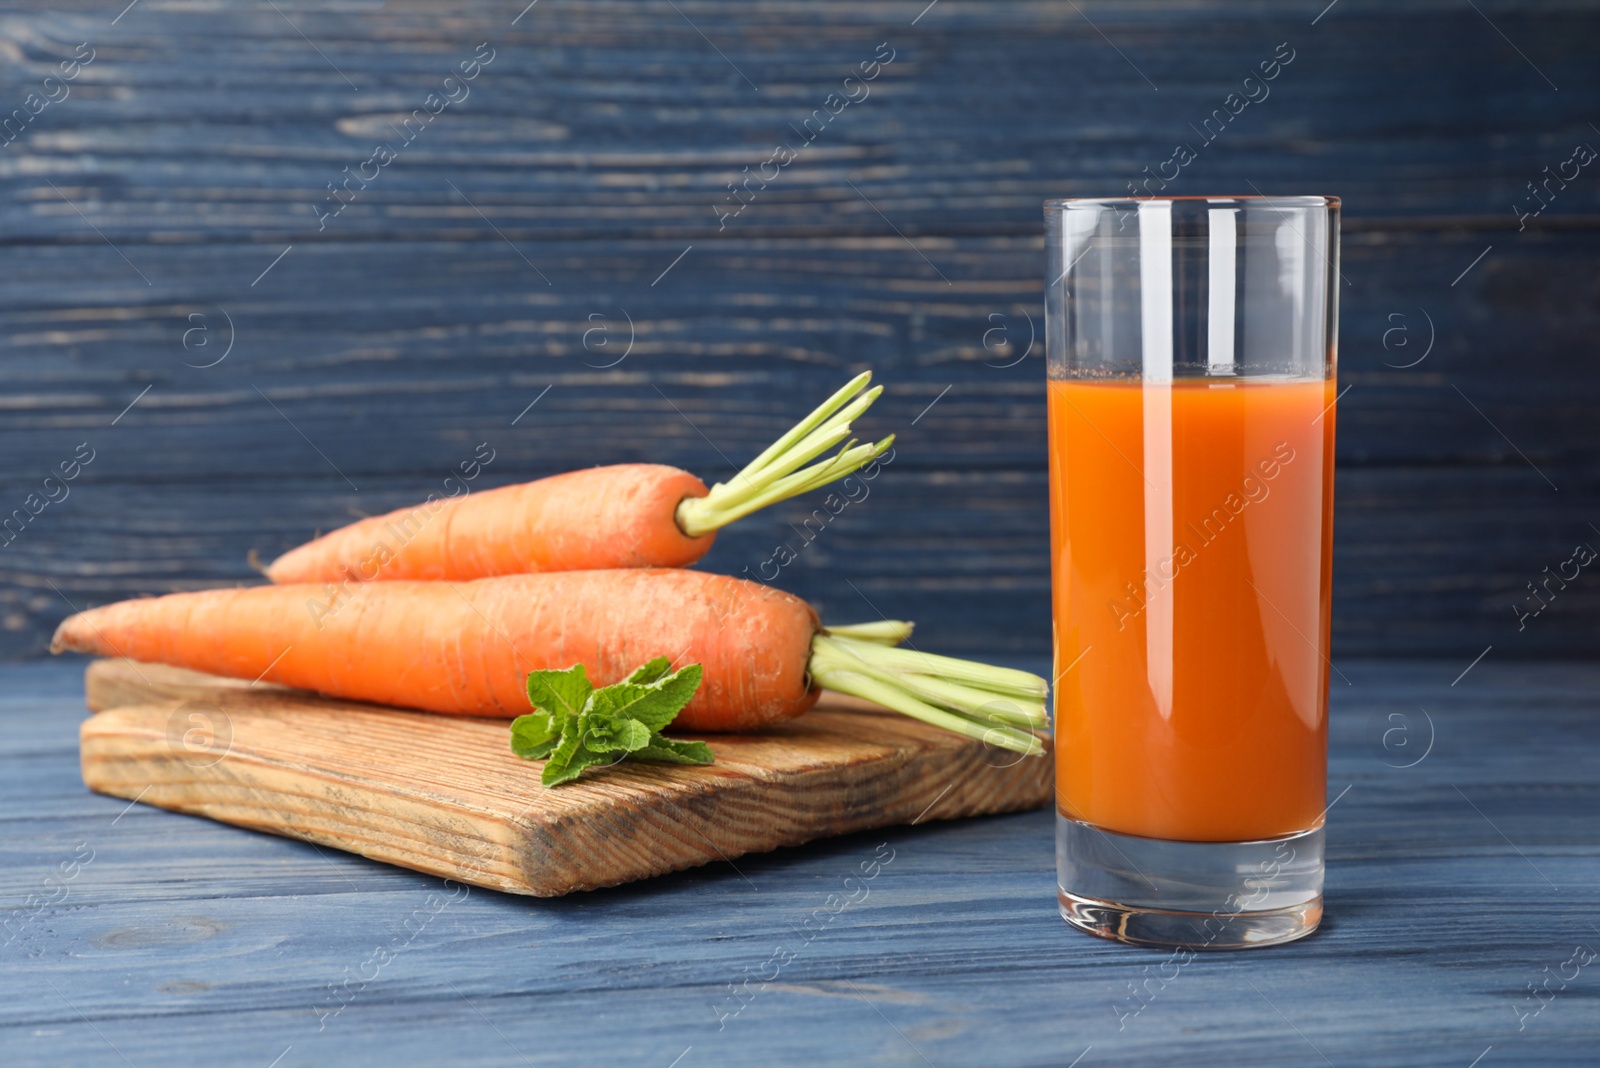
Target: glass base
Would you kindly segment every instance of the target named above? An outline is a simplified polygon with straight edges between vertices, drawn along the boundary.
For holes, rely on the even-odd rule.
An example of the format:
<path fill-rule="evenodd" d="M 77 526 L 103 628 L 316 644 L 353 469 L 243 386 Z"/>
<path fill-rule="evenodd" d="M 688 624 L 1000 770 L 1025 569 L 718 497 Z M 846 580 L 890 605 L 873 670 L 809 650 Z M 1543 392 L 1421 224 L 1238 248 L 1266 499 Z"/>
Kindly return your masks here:
<path fill-rule="evenodd" d="M 1322 918 L 1323 827 L 1280 838 L 1240 842 L 1193 842 L 1152 839 L 1109 832 L 1057 813 L 1058 898 L 1063 918 L 1071 925 L 1096 935 L 1136 945 L 1211 950 L 1250 948 L 1290 942 L 1314 932 Z"/>

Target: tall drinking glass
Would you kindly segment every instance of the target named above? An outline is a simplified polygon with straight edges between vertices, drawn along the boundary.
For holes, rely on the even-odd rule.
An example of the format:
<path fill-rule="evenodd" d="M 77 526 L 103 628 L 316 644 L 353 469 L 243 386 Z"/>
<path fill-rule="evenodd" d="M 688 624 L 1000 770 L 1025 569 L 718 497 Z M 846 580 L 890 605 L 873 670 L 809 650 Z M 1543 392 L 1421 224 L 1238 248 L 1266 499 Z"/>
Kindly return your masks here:
<path fill-rule="evenodd" d="M 1047 335 L 1054 638 L 1058 896 L 1065 920 L 1092 933 L 1136 944 L 1216 949 L 1276 944 L 1311 934 L 1322 914 L 1338 272 L 1338 200 L 1323 196 L 1047 201 Z"/>

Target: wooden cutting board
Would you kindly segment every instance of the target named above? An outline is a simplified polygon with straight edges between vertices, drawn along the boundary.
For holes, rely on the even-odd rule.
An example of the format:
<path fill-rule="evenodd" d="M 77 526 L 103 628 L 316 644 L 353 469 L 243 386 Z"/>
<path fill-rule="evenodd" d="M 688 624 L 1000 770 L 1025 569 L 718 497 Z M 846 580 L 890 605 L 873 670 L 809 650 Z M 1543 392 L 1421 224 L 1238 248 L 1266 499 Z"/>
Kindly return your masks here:
<path fill-rule="evenodd" d="M 833 693 L 805 716 L 759 733 L 696 736 L 712 744 L 717 762 L 705 768 L 624 763 L 554 790 L 538 784 L 543 761 L 524 761 L 510 754 L 508 721 L 446 717 L 326 698 L 270 685 L 256 685 L 156 665 L 110 660 L 92 663 L 85 678 L 90 717 L 80 730 L 83 781 L 98 792 L 312 842 L 483 887 L 540 897 L 608 886 L 745 854 L 878 827 L 1038 808 L 1049 802 L 1053 782 L 1051 758 L 1024 758 Z"/>

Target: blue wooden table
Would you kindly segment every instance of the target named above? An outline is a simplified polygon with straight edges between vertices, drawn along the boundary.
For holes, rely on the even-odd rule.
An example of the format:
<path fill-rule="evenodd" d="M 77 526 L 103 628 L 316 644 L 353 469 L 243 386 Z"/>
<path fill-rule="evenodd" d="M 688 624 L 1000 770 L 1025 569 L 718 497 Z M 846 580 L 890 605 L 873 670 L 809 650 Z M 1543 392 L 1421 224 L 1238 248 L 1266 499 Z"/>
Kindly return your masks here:
<path fill-rule="evenodd" d="M 86 793 L 77 775 L 76 728 L 83 715 L 79 662 L 0 667 L 0 1064 L 386 1065 L 435 1064 L 670 1066 L 824 1064 L 1040 1065 L 1167 1064 L 1481 1065 L 1594 1063 L 1600 1048 L 1600 665 L 1479 663 L 1457 681 L 1464 663 L 1349 661 L 1333 691 L 1327 918 L 1317 936 L 1288 947 L 1175 962 L 1166 954 L 1103 942 L 1067 929 L 1054 910 L 1050 812 L 887 830 L 739 860 L 619 889 L 543 901 L 474 890 L 334 852 Z"/>

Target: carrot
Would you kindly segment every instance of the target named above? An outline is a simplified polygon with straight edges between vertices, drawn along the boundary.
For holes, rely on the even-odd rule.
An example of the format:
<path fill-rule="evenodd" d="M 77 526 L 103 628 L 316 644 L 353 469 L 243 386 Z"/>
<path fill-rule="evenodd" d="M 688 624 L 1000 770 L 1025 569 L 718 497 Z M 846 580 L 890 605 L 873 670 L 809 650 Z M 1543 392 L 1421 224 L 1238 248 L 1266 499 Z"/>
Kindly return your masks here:
<path fill-rule="evenodd" d="M 265 570 L 274 583 L 431 579 L 462 581 L 518 573 L 650 567 L 681 567 L 694 563 L 710 549 L 718 529 L 754 511 L 845 477 L 885 453 L 894 438 L 858 447 L 850 437 L 850 423 L 874 402 L 882 387 L 861 392 L 870 379 L 870 372 L 858 376 L 726 483 L 709 488 L 691 473 L 663 465 L 631 464 L 591 468 L 460 497 L 432 498 L 420 505 L 361 520 L 283 554 Z M 831 458 L 804 466 L 840 444 L 843 450 Z"/>
<path fill-rule="evenodd" d="M 202 591 L 117 603 L 70 616 L 58 628 L 51 648 L 165 663 L 219 675 L 277 683 L 340 697 L 456 714 L 511 718 L 529 711 L 524 682 L 529 671 L 585 666 L 595 686 L 613 684 L 656 655 L 703 666 L 703 683 L 674 726 L 697 731 L 746 730 L 798 716 L 815 704 L 821 687 L 855 694 L 941 726 L 1025 752 L 1042 751 L 1030 729 L 1044 726 L 1044 682 L 1033 675 L 891 647 L 910 634 L 909 624 L 889 623 L 823 630 L 809 604 L 788 594 L 745 580 L 691 570 L 635 569 L 508 576 L 468 582 L 384 582 L 359 585 L 331 605 L 322 586 L 288 585 Z"/>

